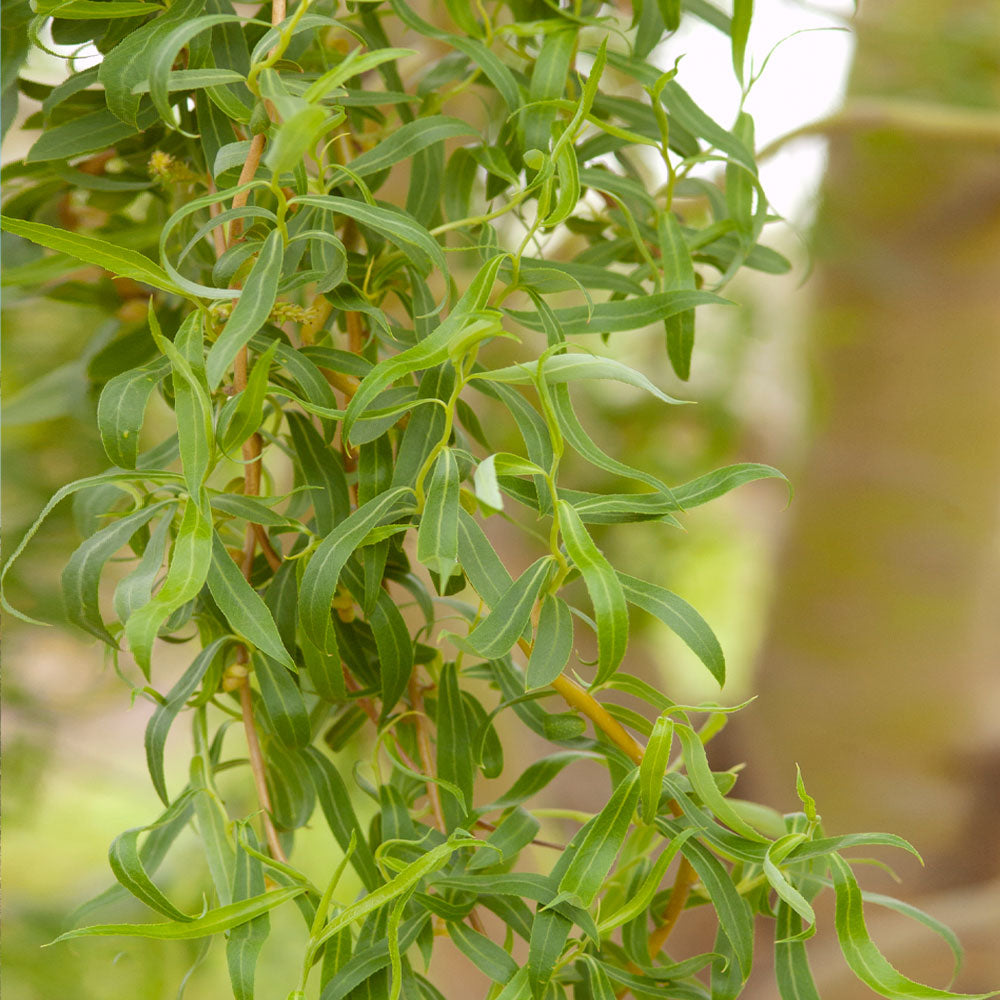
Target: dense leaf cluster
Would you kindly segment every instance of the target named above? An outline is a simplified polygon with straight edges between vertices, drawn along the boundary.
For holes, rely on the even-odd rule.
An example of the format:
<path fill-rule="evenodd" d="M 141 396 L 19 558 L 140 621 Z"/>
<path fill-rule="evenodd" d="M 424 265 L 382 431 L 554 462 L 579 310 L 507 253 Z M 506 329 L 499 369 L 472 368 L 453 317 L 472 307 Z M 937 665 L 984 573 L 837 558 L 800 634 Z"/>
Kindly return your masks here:
<path fill-rule="evenodd" d="M 723 684 L 723 652 L 703 618 L 675 593 L 613 567 L 595 540 L 594 526 L 663 521 L 777 470 L 740 464 L 673 487 L 599 448 L 576 415 L 571 387 L 591 381 L 627 384 L 675 406 L 647 375 L 597 351 L 613 336 L 655 329 L 677 376 L 689 376 L 696 315 L 742 266 L 779 273 L 789 265 L 758 240 L 771 215 L 756 175 L 752 119 L 742 110 L 730 130 L 710 119 L 683 89 L 683 71 L 656 69 L 649 54 L 689 16 L 731 36 L 734 73 L 749 91 L 744 56 L 752 3 L 738 0 L 732 17 L 705 0 L 636 0 L 631 8 L 585 0 L 445 0 L 441 11 L 398 0 L 303 0 L 238 14 L 227 0 L 22 0 L 5 5 L 4 123 L 9 123 L 20 95 L 36 103 L 25 127 L 41 129 L 25 159 L 5 168 L 4 226 L 17 257 L 4 282 L 19 293 L 89 303 L 108 313 L 89 365 L 109 470 L 63 487 L 46 510 L 71 494 L 84 539 L 62 573 L 67 619 L 139 666 L 138 692 L 155 706 L 146 731 L 146 760 L 165 812 L 114 840 L 109 861 L 119 885 L 85 906 L 76 920 L 130 892 L 166 922 L 85 925 L 62 936 L 224 937 L 234 997 L 249 999 L 272 908 L 293 903 L 303 915 L 302 952 L 288 967 L 291 996 L 440 998 L 422 971 L 441 932 L 493 982 L 490 998 L 737 997 L 752 968 L 756 921 L 772 923 L 778 987 L 785 1000 L 816 997 L 804 945 L 816 924 L 811 899 L 829 883 L 837 896 L 836 930 L 848 965 L 885 998 L 953 996 L 909 981 L 886 963 L 866 933 L 860 889 L 844 854 L 866 845 L 910 846 L 887 834 L 826 837 L 800 779 L 801 812 L 785 816 L 729 796 L 736 775 L 712 772 L 704 747 L 730 709 L 679 705 L 625 670 L 630 606 L 664 621 Z M 518 857 L 541 831 L 531 800 L 565 769 L 604 768 L 608 802 L 596 815 L 576 815 L 579 829 L 549 871 L 530 872 Z M 192 824 L 204 846 L 209 904 L 200 915 L 180 910 L 153 879 L 176 836 Z M 295 835 L 319 810 L 337 844 L 327 886 L 316 886 L 293 864 Z M 484 793 L 481 778 L 502 779 L 506 715 L 554 746 L 497 793 Z M 667 936 L 688 907 L 712 908 L 719 930 L 704 954 L 676 960 Z M 193 753 L 185 787 L 167 785 L 165 739 L 182 711 L 192 719 Z M 234 816 L 215 785 L 221 770 L 249 764 L 261 810 Z M 535 560 L 514 578 L 491 538 L 491 523 L 519 525 Z M 621 484 L 619 493 L 590 492 L 560 475 L 566 447 Z M 156 687 L 158 640 L 187 643 L 191 664 L 169 691 Z M 53 50 L 68 74 L 53 87 L 20 72 L 30 48 Z M 330 753 L 356 747 L 360 729 L 376 735 L 374 769 L 342 769 Z M 149 400 L 158 393 L 176 415 L 173 432 L 155 444 L 143 427 Z M 132 560 L 103 609 L 99 592 L 109 561 L 124 550 Z M 246 730 L 249 760 L 227 735 L 235 721 Z M 605 690 L 626 695 L 636 707 L 601 701 Z M 697 168 L 715 160 L 722 184 Z"/>

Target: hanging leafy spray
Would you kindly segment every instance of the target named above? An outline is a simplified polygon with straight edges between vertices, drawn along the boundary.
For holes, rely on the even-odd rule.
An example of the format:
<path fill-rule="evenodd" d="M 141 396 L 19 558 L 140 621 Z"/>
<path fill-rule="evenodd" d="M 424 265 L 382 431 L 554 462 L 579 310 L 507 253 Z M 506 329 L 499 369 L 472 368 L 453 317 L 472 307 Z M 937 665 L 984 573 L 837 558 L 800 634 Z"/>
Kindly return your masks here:
<path fill-rule="evenodd" d="M 109 858 L 116 881 L 154 913 L 147 923 L 77 926 L 59 939 L 115 934 L 175 939 L 224 935 L 234 998 L 249 999 L 272 908 L 295 904 L 303 916 L 300 956 L 283 955 L 291 997 L 441 997 L 422 971 L 441 932 L 492 981 L 489 998 L 737 997 L 751 970 L 757 922 L 772 926 L 778 992 L 786 1000 L 816 997 L 805 948 L 817 920 L 811 900 L 828 883 L 836 895 L 835 927 L 847 964 L 884 998 L 951 997 L 896 973 L 869 939 L 847 850 L 907 843 L 884 833 L 827 837 L 800 779 L 802 811 L 785 816 L 729 797 L 735 775 L 712 772 L 702 744 L 718 729 L 719 706 L 681 706 L 626 671 L 631 608 L 658 618 L 688 643 L 720 686 L 726 679 L 722 649 L 700 614 L 663 584 L 626 575 L 602 552 L 596 530 L 627 531 L 629 521 L 676 523 L 685 511 L 777 470 L 748 463 L 672 485 L 601 450 L 573 409 L 581 382 L 622 382 L 674 407 L 655 377 L 597 351 L 624 338 L 655 337 L 681 380 L 690 374 L 698 308 L 726 304 L 722 288 L 743 267 L 780 273 L 788 262 L 758 241 L 770 216 L 753 157 L 753 120 L 742 110 L 731 130 L 718 125 L 685 92 L 683 71 L 660 72 L 649 56 L 685 19 L 698 18 L 731 38 L 734 73 L 744 82 L 752 3 L 737 0 L 732 18 L 704 0 L 556 4 L 538 0 L 446 0 L 441 10 L 397 0 L 274 0 L 251 18 L 225 0 L 19 2 L 5 6 L 5 20 L 29 40 L 4 49 L 5 116 L 21 91 L 41 104 L 27 124 L 42 130 L 23 161 L 6 167 L 5 232 L 40 249 L 8 279 L 24 296 L 99 285 L 115 334 L 103 353 L 96 419 L 111 468 L 61 488 L 39 519 L 70 495 L 89 532 L 62 574 L 68 620 L 104 642 L 154 708 L 144 740 L 150 775 L 166 811 L 115 839 Z M 554 864 L 532 874 L 517 861 L 541 830 L 530 800 L 567 767 L 607 773 L 607 805 L 588 816 Z M 205 849 L 207 908 L 198 915 L 180 910 L 153 877 L 180 830 L 192 824 Z M 243 752 L 225 735 L 234 717 L 243 726 L 257 809 L 241 817 L 220 797 L 215 776 Z M 68 59 L 66 80 L 51 88 L 18 75 L 30 45 L 45 49 L 48 31 L 56 45 L 102 56 L 96 65 Z M 329 884 L 316 886 L 295 866 L 295 830 L 323 816 L 331 836 Z M 556 746 L 495 794 L 481 783 L 504 776 L 503 738 L 522 726 Z M 718 933 L 702 955 L 676 962 L 668 950 L 672 929 L 692 906 L 713 910 Z M 164 741 L 182 713 L 192 720 L 193 752 L 186 785 L 166 780 Z M 522 529 L 534 561 L 514 577 L 491 538 L 496 513 Z M 562 472 L 567 448 L 622 483 L 619 493 L 594 493 Z M 158 689 L 159 639 L 186 640 L 191 665 L 168 691 Z M 328 749 L 359 752 L 361 732 L 375 748 L 369 778 L 335 764 Z M 171 406 L 176 426 L 158 442 L 143 427 L 154 393 Z M 106 608 L 98 598 L 110 558 L 131 557 Z M 724 191 L 696 168 L 709 160 L 723 165 Z M 633 697 L 637 709 L 603 700 L 609 690 Z M 595 663 L 579 658 L 594 633 Z"/>

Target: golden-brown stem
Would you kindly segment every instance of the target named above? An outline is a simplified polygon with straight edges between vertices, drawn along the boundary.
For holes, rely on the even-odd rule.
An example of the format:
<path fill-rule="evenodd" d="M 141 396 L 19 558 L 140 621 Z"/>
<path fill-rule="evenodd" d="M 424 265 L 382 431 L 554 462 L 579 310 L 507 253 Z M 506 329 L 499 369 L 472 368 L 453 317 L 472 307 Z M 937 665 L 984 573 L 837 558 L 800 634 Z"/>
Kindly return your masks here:
<path fill-rule="evenodd" d="M 252 691 L 248 674 L 239 687 L 243 723 L 248 747 L 248 755 L 258 800 L 263 811 L 263 827 L 267 841 L 274 859 L 287 862 L 287 858 L 281 846 L 271 814 L 271 804 L 266 781 L 266 766 L 260 745 L 254 718 Z M 243 445 L 244 469 L 244 494 L 255 497 L 260 492 L 262 439 L 257 432 Z M 249 183 L 256 174 L 265 145 L 265 135 L 261 133 L 253 137 L 247 159 L 241 171 L 237 185 Z M 259 532 L 266 538 L 262 526 L 250 523 L 247 528 L 241 567 L 245 579 L 250 580 Z M 237 393 L 247 387 L 248 365 L 248 348 L 243 346 L 234 360 L 233 387 Z M 272 0 L 272 24 L 277 24 L 285 18 L 286 12 L 285 0 Z M 230 226 L 228 243 L 231 247 L 241 238 L 243 230 L 242 219 L 235 219 Z M 249 191 L 243 191 L 233 197 L 232 208 L 243 207 L 248 202 Z M 248 649 L 242 645 L 237 652 L 237 661 L 245 665 L 249 659 Z M 274 569 L 273 557 L 280 561 L 269 542 L 264 547 L 265 555 Z"/>
<path fill-rule="evenodd" d="M 644 749 L 600 703 L 582 687 L 564 674 L 560 674 L 550 685 L 564 698 L 569 706 L 585 716 L 638 765 L 643 759 Z M 673 893 L 663 916 L 663 923 L 650 935 L 649 946 L 651 958 L 659 953 L 678 920 L 697 877 L 688 859 L 682 856 L 675 880 Z M 526 655 L 530 655 L 532 647 L 525 639 L 519 639 L 519 646 Z M 677 802 L 670 801 L 670 808 L 675 815 L 681 814 Z"/>
<path fill-rule="evenodd" d="M 214 248 L 217 258 L 222 256 L 226 248 L 226 243 L 225 234 L 221 226 L 215 226 L 212 230 L 212 236 Z M 222 211 L 218 202 L 213 202 L 209 207 L 209 216 L 215 219 Z M 217 190 L 210 171 L 207 185 L 209 192 L 213 193 Z"/>
<path fill-rule="evenodd" d="M 351 311 L 346 313 L 346 322 L 348 337 L 348 347 L 351 352 L 357 354 L 361 353 L 365 344 L 365 329 L 362 315 L 357 312 Z"/>
<path fill-rule="evenodd" d="M 345 373 L 337 372 L 331 369 L 321 368 L 320 370 L 327 381 L 332 387 L 339 390 L 345 394 L 349 400 L 357 390 L 360 382 L 356 377 Z"/>
<path fill-rule="evenodd" d="M 252 694 L 248 678 L 240 685 L 240 697 L 243 721 L 248 748 L 248 754 L 258 801 L 263 811 L 263 826 L 266 838 L 273 857 L 277 860 L 287 863 L 287 858 L 282 848 L 271 815 L 271 803 L 266 781 L 266 768 L 257 733 L 253 713 Z M 245 647 L 241 647 L 238 659 L 245 663 L 247 658 Z"/>
<path fill-rule="evenodd" d="M 595 726 L 605 733 L 613 743 L 625 752 L 634 763 L 640 764 L 645 750 L 604 707 L 583 688 L 565 675 L 561 674 L 552 682 L 552 686 L 564 699 L 569 705 L 591 720 Z"/>
<path fill-rule="evenodd" d="M 255 177 L 265 145 L 265 135 L 261 133 L 253 137 L 247 159 L 244 164 L 236 186 L 241 186 L 250 182 Z M 236 218 L 231 222 L 229 232 L 229 246 L 234 245 L 241 238 L 243 230 L 243 218 Z M 232 209 L 240 208 L 247 204 L 249 196 L 249 190 L 238 192 L 232 199 Z"/>
<path fill-rule="evenodd" d="M 530 842 L 532 845 L 544 847 L 562 851 L 566 851 L 566 845 L 549 841 L 543 839 L 535 838 Z M 481 819 L 477 819 L 475 826 L 492 832 L 498 829 L 496 825 Z"/>
<path fill-rule="evenodd" d="M 674 928 L 685 906 L 692 887 L 697 880 L 697 875 L 687 859 L 682 857 L 681 862 L 677 871 L 671 896 L 663 915 L 663 922 L 650 936 L 648 944 L 650 958 L 654 959 L 663 947 Z"/>
<path fill-rule="evenodd" d="M 269 537 L 261 524 L 251 524 L 251 528 L 270 568 L 276 572 L 282 565 L 282 558 L 274 548 Z"/>
<path fill-rule="evenodd" d="M 359 706 L 373 723 L 377 726 L 378 722 L 378 713 L 370 699 L 365 697 L 355 699 Z M 342 669 L 346 687 L 349 691 L 354 692 L 361 690 L 360 686 L 349 672 L 346 667 L 342 665 Z"/>

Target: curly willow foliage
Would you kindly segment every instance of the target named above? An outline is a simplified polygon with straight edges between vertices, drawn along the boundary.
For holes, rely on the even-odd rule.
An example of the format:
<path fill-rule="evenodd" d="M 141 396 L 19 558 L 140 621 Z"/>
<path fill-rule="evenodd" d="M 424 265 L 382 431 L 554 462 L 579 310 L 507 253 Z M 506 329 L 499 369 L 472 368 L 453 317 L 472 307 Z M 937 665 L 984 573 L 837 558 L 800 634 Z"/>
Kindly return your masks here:
<path fill-rule="evenodd" d="M 593 540 L 592 526 L 662 521 L 777 470 L 744 463 L 674 487 L 600 449 L 575 414 L 570 386 L 581 381 L 621 382 L 675 405 L 644 373 L 590 349 L 596 340 L 654 328 L 678 377 L 689 376 L 695 316 L 743 266 L 777 274 L 788 262 L 757 241 L 772 216 L 756 175 L 752 118 L 742 110 L 732 129 L 721 128 L 649 54 L 690 17 L 730 36 L 733 68 L 745 95 L 754 79 L 743 66 L 752 2 L 737 0 L 732 18 L 707 1 L 449 0 L 433 12 L 401 0 L 275 0 L 251 17 L 222 0 L 21 0 L 5 5 L 4 107 L 8 120 L 19 91 L 42 105 L 25 124 L 42 130 L 25 158 L 6 167 L 5 231 L 27 243 L 6 281 L 33 294 L 89 301 L 109 313 L 90 372 L 102 383 L 96 417 L 111 469 L 62 487 L 42 514 L 71 493 L 85 537 L 62 573 L 67 618 L 142 671 L 133 691 L 153 704 L 144 746 L 163 814 L 115 839 L 109 861 L 119 885 L 80 909 L 73 922 L 129 893 L 166 920 L 76 927 L 57 939 L 124 934 L 170 940 L 223 936 L 234 997 L 249 1000 L 272 909 L 292 904 L 302 913 L 301 954 L 285 956 L 291 998 L 441 998 L 425 974 L 436 938 L 444 934 L 491 981 L 490 1000 L 738 997 L 751 970 L 758 922 L 773 927 L 777 987 L 785 1000 L 816 998 L 805 946 L 816 925 L 812 898 L 832 885 L 843 958 L 862 981 L 885 998 L 953 997 L 904 978 L 873 945 L 862 917 L 863 894 L 842 852 L 875 844 L 914 849 L 892 834 L 826 835 L 800 777 L 802 811 L 787 815 L 728 796 L 736 774 L 711 772 L 704 746 L 731 708 L 680 705 L 624 670 L 631 605 L 665 622 L 723 684 L 725 658 L 706 621 L 674 592 L 616 569 Z M 602 768 L 611 788 L 598 814 L 565 813 L 579 828 L 549 871 L 529 871 L 541 822 L 529 802 L 564 769 Z M 180 909 L 153 879 L 179 832 L 192 825 L 204 848 L 206 908 L 197 916 Z M 316 886 L 294 863 L 294 837 L 318 808 L 331 833 L 330 870 Z M 678 961 L 666 950 L 674 926 L 691 907 L 712 909 L 718 932 L 705 953 Z M 184 788 L 168 787 L 164 741 L 182 711 L 192 718 L 193 752 Z M 510 740 L 522 725 L 558 749 L 508 780 L 499 717 Z M 567 446 L 602 473 L 633 485 L 616 494 L 565 485 L 560 467 Z M 514 579 L 489 536 L 489 517 L 515 526 L 536 559 Z M 154 686 L 158 638 L 194 647 L 187 670 L 165 693 Z M 50 88 L 20 74 L 32 46 L 60 56 L 68 75 Z M 256 800 L 243 816 L 216 789 L 220 771 L 241 766 Z M 148 448 L 143 415 L 154 392 L 174 411 L 174 431 Z M 124 551 L 134 564 L 114 586 L 112 622 L 102 612 L 98 589 L 110 558 Z M 596 660 L 568 668 L 576 642 L 596 633 Z M 376 734 L 371 768 L 356 766 L 358 731 Z M 494 451 L 483 425 L 500 423 L 517 451 Z M 498 338 L 517 363 L 490 365 Z M 638 709 L 601 701 L 608 690 L 630 696 Z M 695 168 L 716 161 L 724 187 Z M 908 912 L 954 942 L 928 915 Z"/>

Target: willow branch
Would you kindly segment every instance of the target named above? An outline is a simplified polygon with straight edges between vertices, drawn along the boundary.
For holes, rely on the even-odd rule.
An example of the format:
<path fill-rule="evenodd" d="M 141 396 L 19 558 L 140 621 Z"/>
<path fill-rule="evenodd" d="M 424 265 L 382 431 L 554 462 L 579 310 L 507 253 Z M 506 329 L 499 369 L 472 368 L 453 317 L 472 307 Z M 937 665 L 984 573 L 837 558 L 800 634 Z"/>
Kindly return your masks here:
<path fill-rule="evenodd" d="M 236 186 L 241 186 L 247 184 L 254 179 L 264 150 L 265 142 L 265 135 L 261 133 L 253 136 L 247 158 L 241 170 Z M 229 246 L 233 245 L 241 239 L 243 230 L 243 219 L 238 217 L 231 222 L 229 232 Z M 232 209 L 241 208 L 246 205 L 250 194 L 249 190 L 239 191 L 232 199 Z"/>
<path fill-rule="evenodd" d="M 581 686 L 563 673 L 551 682 L 551 686 L 560 694 L 570 707 L 585 716 L 637 765 L 641 763 L 645 748 L 591 695 Z M 675 879 L 674 890 L 663 916 L 663 922 L 651 935 L 649 945 L 651 958 L 659 953 L 678 920 L 697 877 L 687 858 L 682 856 Z M 519 646 L 526 655 L 530 655 L 532 647 L 525 639 L 519 639 Z M 679 806 L 674 800 L 668 804 L 675 815 L 679 815 L 681 811 Z"/>
<path fill-rule="evenodd" d="M 416 668 L 414 668 L 409 684 L 410 703 L 415 715 L 415 730 L 418 752 L 424 772 L 429 775 L 433 775 L 433 761 L 426 719 Z M 447 830 L 441 804 L 439 789 L 433 781 L 428 780 L 426 784 L 428 798 L 437 828 L 443 833 Z"/>
<path fill-rule="evenodd" d="M 254 719 L 251 688 L 247 676 L 239 687 L 242 716 L 248 749 L 248 756 L 258 801 L 263 811 L 263 826 L 266 839 L 273 857 L 277 860 L 287 863 L 287 857 L 282 847 L 271 815 L 272 807 L 266 781 L 266 767 L 261 748 Z M 237 656 L 239 662 L 246 663 L 247 659 L 246 647 L 240 647 Z"/>
<path fill-rule="evenodd" d="M 664 911 L 661 925 L 650 936 L 648 944 L 650 958 L 655 959 L 675 927 L 684 909 L 692 887 L 697 881 L 697 875 L 687 858 L 682 858 L 675 879 L 670 899 Z"/>
<path fill-rule="evenodd" d="M 274 858 L 284 863 L 288 860 L 282 847 L 271 815 L 272 809 L 266 781 L 266 767 L 254 718 L 252 690 L 247 672 L 239 686 L 242 717 L 248 748 L 248 755 L 258 801 L 263 811 L 263 826 L 267 842 Z M 255 496 L 260 493 L 262 439 L 256 431 L 244 444 L 242 450 L 244 461 L 244 495 Z M 241 171 L 238 186 L 248 184 L 256 174 L 265 145 L 265 135 L 261 133 L 253 137 L 247 159 Z M 259 533 L 267 537 L 261 525 L 248 523 L 241 565 L 243 576 L 250 581 Z M 248 348 L 243 346 L 234 360 L 233 387 L 237 393 L 246 389 L 248 373 Z M 238 218 L 232 222 L 229 232 L 229 246 L 233 245 L 241 238 L 243 230 L 242 219 Z M 274 0 L 272 8 L 272 24 L 277 24 L 285 18 L 285 0 Z M 241 191 L 233 199 L 232 208 L 241 208 L 247 203 L 250 191 Z M 273 569 L 272 556 L 280 564 L 280 559 L 268 542 L 264 552 Z M 237 654 L 238 662 L 245 665 L 249 659 L 247 647 L 241 646 Z"/>

